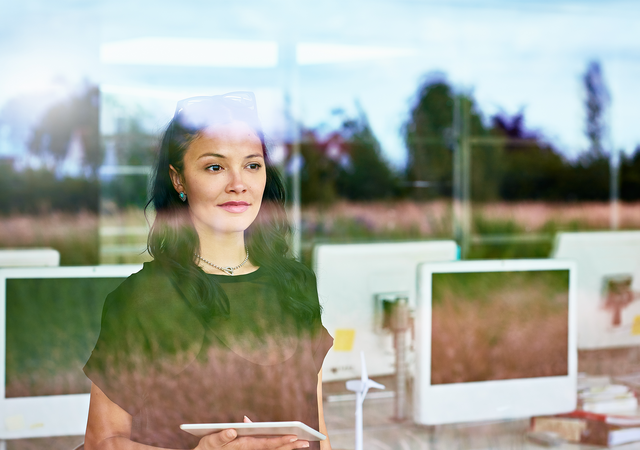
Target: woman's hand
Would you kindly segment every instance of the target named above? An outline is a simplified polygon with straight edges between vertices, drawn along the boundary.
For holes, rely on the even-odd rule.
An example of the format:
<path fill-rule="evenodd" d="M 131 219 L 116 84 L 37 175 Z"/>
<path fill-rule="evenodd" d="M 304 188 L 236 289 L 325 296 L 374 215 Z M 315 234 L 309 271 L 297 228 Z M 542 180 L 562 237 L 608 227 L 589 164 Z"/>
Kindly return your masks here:
<path fill-rule="evenodd" d="M 226 450 L 291 450 L 305 448 L 309 448 L 309 442 L 304 440 L 298 440 L 295 435 L 290 435 L 278 437 L 268 438 L 238 437 L 236 431 L 232 429 L 228 429 L 220 432 L 204 436 L 199 443 L 195 450 L 212 450 L 224 448 Z"/>
<path fill-rule="evenodd" d="M 232 429 L 228 429 L 215 434 L 204 436 L 195 450 L 207 450 L 220 448 L 224 447 L 229 450 L 235 449 L 242 450 L 290 450 L 310 447 L 308 441 L 302 440 L 298 440 L 295 435 L 290 435 L 274 438 L 260 438 L 242 437 L 236 439 L 237 435 L 236 431 Z M 253 423 L 248 417 L 244 416 L 243 423 Z M 212 442 L 207 442 L 203 446 L 203 441 L 209 437 Z M 207 445 L 213 445 L 211 448 Z"/>

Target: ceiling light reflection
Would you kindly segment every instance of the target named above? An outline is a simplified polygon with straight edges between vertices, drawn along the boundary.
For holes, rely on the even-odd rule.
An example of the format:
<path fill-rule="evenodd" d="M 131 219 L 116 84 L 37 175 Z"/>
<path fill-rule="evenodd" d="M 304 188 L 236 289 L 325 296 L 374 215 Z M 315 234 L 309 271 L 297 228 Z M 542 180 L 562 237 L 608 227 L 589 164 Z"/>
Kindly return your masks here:
<path fill-rule="evenodd" d="M 272 68 L 278 65 L 278 46 L 276 42 L 252 40 L 208 39 L 150 37 L 103 43 L 100 48 L 100 61 L 105 64 L 183 66 L 251 68 Z"/>

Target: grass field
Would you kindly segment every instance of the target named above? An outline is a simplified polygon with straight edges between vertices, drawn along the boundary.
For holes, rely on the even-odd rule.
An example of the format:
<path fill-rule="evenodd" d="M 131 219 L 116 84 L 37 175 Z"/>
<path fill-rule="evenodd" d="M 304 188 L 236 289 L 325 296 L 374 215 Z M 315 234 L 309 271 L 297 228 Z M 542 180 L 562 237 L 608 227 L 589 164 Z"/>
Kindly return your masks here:
<path fill-rule="evenodd" d="M 56 213 L 39 216 L 14 215 L 0 218 L 0 248 L 51 247 L 61 251 L 61 265 L 88 265 L 102 263 L 135 263 L 149 258 L 142 253 L 146 242 L 147 221 L 140 209 L 128 209 L 123 211 L 111 210 L 101 216 L 87 213 L 73 214 Z M 309 260 L 313 244 L 319 242 L 348 242 L 391 241 L 421 239 L 451 239 L 453 235 L 453 219 L 450 201 L 415 202 L 400 201 L 366 203 L 338 202 L 328 207 L 307 206 L 302 209 L 303 260 Z M 487 242 L 477 239 L 472 243 L 469 258 L 548 257 L 555 232 L 563 231 L 607 230 L 610 226 L 610 208 L 608 203 L 562 203 L 522 202 L 479 204 L 473 206 L 472 234 L 476 237 L 520 235 L 540 237 L 529 241 Z M 624 229 L 640 229 L 640 203 L 619 204 L 619 228 Z"/>
<path fill-rule="evenodd" d="M 493 203 L 472 205 L 472 240 L 467 259 L 525 258 L 544 258 L 551 254 L 555 233 L 562 231 L 590 231 L 610 229 L 610 207 L 608 203 L 564 203 L 523 202 L 519 203 Z M 405 201 L 401 202 L 357 203 L 340 202 L 327 208 L 308 207 L 302 209 L 303 262 L 310 263 L 313 244 L 320 242 L 350 242 L 393 241 L 419 239 L 453 239 L 453 215 L 450 201 L 437 201 L 420 203 Z M 618 206 L 619 229 L 640 229 L 640 203 L 625 203 Z"/>
<path fill-rule="evenodd" d="M 568 271 L 543 271 L 539 272 L 448 273 L 433 275 L 432 338 L 431 350 L 432 354 L 431 379 L 433 384 L 445 384 L 466 382 L 567 375 L 568 361 L 568 299 L 569 277 Z"/>
<path fill-rule="evenodd" d="M 358 203 L 340 202 L 328 208 L 308 207 L 302 209 L 303 235 L 306 239 L 393 238 L 451 238 L 453 231 L 453 221 L 451 201 L 438 201 L 419 203 L 406 201 L 389 203 Z M 472 234 L 481 235 L 542 233 L 551 234 L 558 231 L 605 230 L 610 228 L 610 207 L 608 203 L 562 203 L 523 202 L 519 203 L 496 203 L 480 204 L 472 206 Z M 618 206 L 619 229 L 640 229 L 640 203 L 625 203 Z"/>
<path fill-rule="evenodd" d="M 93 265 L 99 263 L 99 219 L 96 214 L 86 213 L 73 214 L 65 213 L 53 213 L 39 216 L 19 215 L 0 217 L 0 248 L 23 248 L 46 247 L 53 248 L 59 251 L 61 256 L 61 265 Z"/>

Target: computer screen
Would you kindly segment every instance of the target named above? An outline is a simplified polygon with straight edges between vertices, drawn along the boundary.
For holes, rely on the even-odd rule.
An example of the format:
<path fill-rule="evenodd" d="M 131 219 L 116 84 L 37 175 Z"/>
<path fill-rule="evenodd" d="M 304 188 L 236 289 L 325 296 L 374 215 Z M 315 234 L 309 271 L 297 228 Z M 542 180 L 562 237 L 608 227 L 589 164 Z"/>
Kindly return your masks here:
<path fill-rule="evenodd" d="M 72 435 L 84 435 L 89 403 L 90 382 L 81 370 L 89 357 L 99 334 L 102 309 L 106 296 L 131 274 L 139 270 L 141 265 L 119 265 L 121 266 L 12 268 L 0 269 L 0 335 L 2 339 L 0 346 L 0 421 L 6 425 L 0 429 L 0 439 Z"/>
<path fill-rule="evenodd" d="M 431 383 L 442 384 L 568 375 L 568 314 L 569 270 L 540 270 L 538 271 L 446 273 L 433 273 L 432 283 Z"/>
<path fill-rule="evenodd" d="M 418 277 L 419 289 L 416 317 L 416 371 L 414 395 L 414 418 L 417 423 L 430 425 L 461 422 L 510 419 L 566 412 L 575 409 L 577 388 L 576 268 L 574 261 L 548 260 L 495 260 L 421 264 Z"/>
<path fill-rule="evenodd" d="M 91 384 L 81 370 L 88 358 L 99 335 L 101 312 L 105 297 L 124 280 L 119 277 L 109 278 L 90 278 L 6 279 L 6 365 L 5 398 L 27 397 L 89 393 Z"/>

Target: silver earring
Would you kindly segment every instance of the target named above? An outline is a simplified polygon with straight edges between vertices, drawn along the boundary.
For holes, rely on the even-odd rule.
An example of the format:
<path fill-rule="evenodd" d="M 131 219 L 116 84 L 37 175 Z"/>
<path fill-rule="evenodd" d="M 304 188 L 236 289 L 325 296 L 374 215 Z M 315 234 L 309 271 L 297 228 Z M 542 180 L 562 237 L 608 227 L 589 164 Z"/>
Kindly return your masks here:
<path fill-rule="evenodd" d="M 185 192 L 180 192 L 179 195 L 180 198 L 184 203 L 187 199 L 187 197 Z"/>

